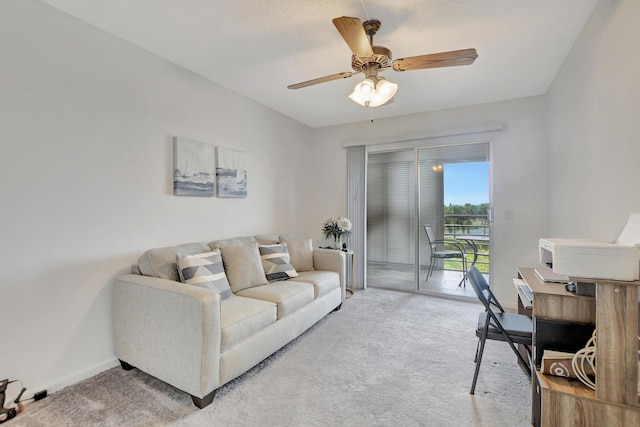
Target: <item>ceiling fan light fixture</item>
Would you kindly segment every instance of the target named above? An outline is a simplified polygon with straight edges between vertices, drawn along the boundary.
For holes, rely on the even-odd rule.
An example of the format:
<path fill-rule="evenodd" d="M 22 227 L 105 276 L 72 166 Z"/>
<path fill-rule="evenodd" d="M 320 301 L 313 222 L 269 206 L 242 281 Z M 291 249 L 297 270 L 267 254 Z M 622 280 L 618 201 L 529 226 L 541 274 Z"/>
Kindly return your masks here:
<path fill-rule="evenodd" d="M 353 92 L 349 96 L 353 101 L 365 107 L 372 108 L 384 105 L 388 103 L 392 100 L 396 93 L 398 88 L 398 84 L 388 81 L 383 77 L 379 77 L 373 73 L 367 76 L 364 80 L 356 85 Z"/>
<path fill-rule="evenodd" d="M 371 95 L 375 90 L 376 85 L 374 79 L 367 77 L 357 86 L 361 93 L 365 96 L 371 96 Z"/>
<path fill-rule="evenodd" d="M 376 86 L 376 90 L 384 96 L 388 97 L 389 99 L 393 97 L 396 93 L 398 89 L 398 84 L 388 81 L 384 77 L 380 77 L 377 85 Z"/>
<path fill-rule="evenodd" d="M 330 75 L 287 86 L 290 89 L 296 89 L 340 79 L 347 78 L 362 72 L 366 78 L 356 85 L 353 91 L 349 96 L 353 101 L 367 108 L 387 105 L 394 102 L 394 97 L 398 89 L 398 85 L 378 76 L 378 73 L 390 68 L 395 71 L 401 72 L 413 70 L 468 65 L 472 64 L 478 56 L 474 48 L 443 52 L 400 58 L 392 60 L 392 51 L 384 46 L 374 45 L 373 36 L 380 30 L 381 22 L 375 19 L 370 19 L 364 22 L 357 18 L 344 16 L 331 20 L 351 51 L 351 66 L 354 72 L 343 72 Z"/>
<path fill-rule="evenodd" d="M 369 102 L 374 92 L 372 87 L 367 90 L 362 87 L 367 85 L 362 82 L 357 84 L 354 88 L 353 92 L 348 97 L 355 102 L 363 106 Z"/>

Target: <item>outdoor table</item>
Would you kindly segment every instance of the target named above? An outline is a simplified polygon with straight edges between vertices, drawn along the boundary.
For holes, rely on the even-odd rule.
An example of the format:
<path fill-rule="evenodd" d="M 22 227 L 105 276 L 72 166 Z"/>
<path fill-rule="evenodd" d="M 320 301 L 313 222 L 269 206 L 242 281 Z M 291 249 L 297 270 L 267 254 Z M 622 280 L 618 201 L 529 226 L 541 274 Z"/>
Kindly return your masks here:
<path fill-rule="evenodd" d="M 474 252 L 474 257 L 471 266 L 475 265 L 478 257 L 478 251 L 477 242 L 489 242 L 491 237 L 484 235 L 456 235 L 453 237 L 457 240 L 463 240 L 470 246 L 471 246 Z"/>

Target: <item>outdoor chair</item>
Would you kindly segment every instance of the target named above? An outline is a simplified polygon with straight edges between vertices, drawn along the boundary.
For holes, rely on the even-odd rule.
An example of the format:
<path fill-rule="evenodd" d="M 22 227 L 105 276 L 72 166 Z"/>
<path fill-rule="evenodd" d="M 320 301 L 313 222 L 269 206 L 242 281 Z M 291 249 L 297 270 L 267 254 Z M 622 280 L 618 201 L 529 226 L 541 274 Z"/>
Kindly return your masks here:
<path fill-rule="evenodd" d="M 431 255 L 430 264 L 426 278 L 427 282 L 432 273 L 437 259 L 460 259 L 462 262 L 463 278 L 458 285 L 465 283 L 467 267 L 466 252 L 462 243 L 454 240 L 440 239 L 436 239 L 430 224 L 423 225 L 426 234 L 429 246 L 431 250 Z"/>
<path fill-rule="evenodd" d="M 479 300 L 483 303 L 485 310 L 479 314 L 475 335 L 479 338 L 474 361 L 476 365 L 470 394 L 474 394 L 486 340 L 506 341 L 516 355 L 523 369 L 531 376 L 531 360 L 532 332 L 533 325 L 531 318 L 525 315 L 506 313 L 494 295 L 484 277 L 476 267 L 472 266 L 469 270 L 467 276 Z M 528 358 L 527 361 L 519 351 L 515 344 L 523 344 L 527 350 Z"/>

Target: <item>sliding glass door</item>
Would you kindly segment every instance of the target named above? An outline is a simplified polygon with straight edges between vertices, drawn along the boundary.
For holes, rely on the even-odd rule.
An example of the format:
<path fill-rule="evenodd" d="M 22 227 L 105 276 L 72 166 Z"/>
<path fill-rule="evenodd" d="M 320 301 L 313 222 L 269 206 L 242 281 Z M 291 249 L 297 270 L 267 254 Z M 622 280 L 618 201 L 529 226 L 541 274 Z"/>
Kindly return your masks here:
<path fill-rule="evenodd" d="M 409 150 L 369 154 L 368 159 L 367 176 L 367 282 L 369 286 L 409 290 L 415 290 L 415 226 L 416 220 L 414 174 L 414 149 Z"/>
<path fill-rule="evenodd" d="M 475 261 L 484 263 L 484 271 L 488 273 L 489 261 L 489 224 L 488 220 L 489 198 L 489 143 L 421 148 L 368 154 L 367 188 L 367 282 L 369 286 L 411 291 L 420 291 L 436 293 L 472 294 L 472 290 L 458 285 L 463 277 L 463 267 Z M 433 258 L 425 228 L 428 224 L 436 240 L 448 240 L 456 243 L 467 253 L 466 258 L 450 259 Z M 481 242 L 470 240 L 469 234 L 481 234 L 487 238 Z M 445 248 L 439 245 L 438 249 L 455 249 L 456 245 L 449 245 Z"/>
<path fill-rule="evenodd" d="M 484 263 L 484 268 L 480 270 L 488 273 L 489 261 L 489 147 L 487 143 L 417 149 L 419 176 L 419 226 L 423 229 L 419 240 L 419 270 L 418 290 L 433 293 L 440 293 L 475 297 L 472 290 L 462 282 L 465 269 L 481 259 Z M 449 258 L 435 258 L 424 229 L 424 225 L 429 225 L 436 240 L 448 242 L 437 246 L 437 250 L 461 251 L 464 256 Z"/>

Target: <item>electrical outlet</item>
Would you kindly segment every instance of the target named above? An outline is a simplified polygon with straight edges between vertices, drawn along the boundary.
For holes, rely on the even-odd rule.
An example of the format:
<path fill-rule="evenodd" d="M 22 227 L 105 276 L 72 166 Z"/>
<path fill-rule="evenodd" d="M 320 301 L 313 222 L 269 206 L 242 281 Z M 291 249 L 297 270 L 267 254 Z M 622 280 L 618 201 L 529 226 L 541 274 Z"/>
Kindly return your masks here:
<path fill-rule="evenodd" d="M 512 220 L 513 218 L 513 209 L 511 208 L 506 208 L 504 211 L 504 216 L 505 220 Z"/>

